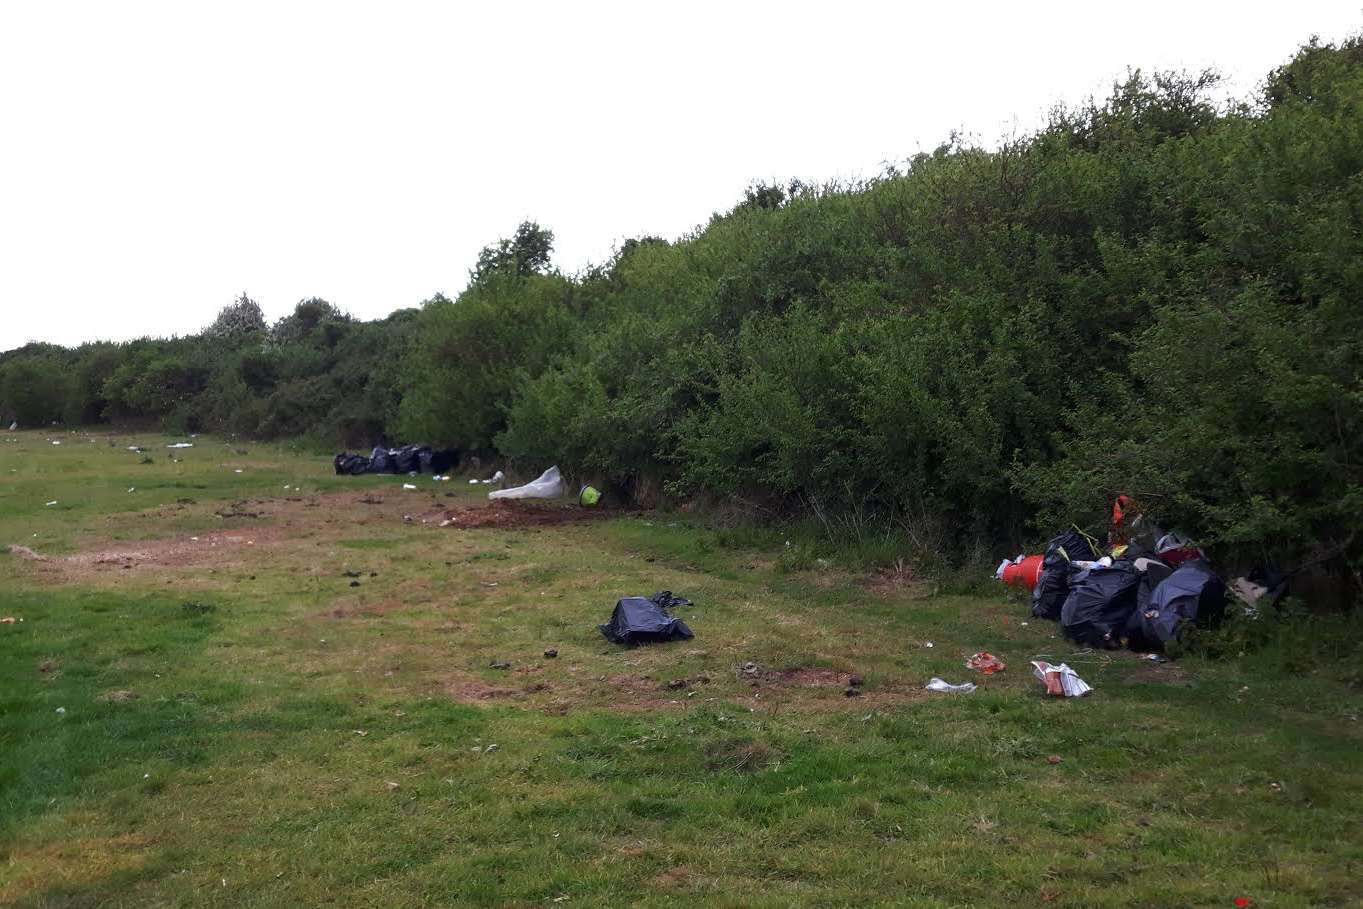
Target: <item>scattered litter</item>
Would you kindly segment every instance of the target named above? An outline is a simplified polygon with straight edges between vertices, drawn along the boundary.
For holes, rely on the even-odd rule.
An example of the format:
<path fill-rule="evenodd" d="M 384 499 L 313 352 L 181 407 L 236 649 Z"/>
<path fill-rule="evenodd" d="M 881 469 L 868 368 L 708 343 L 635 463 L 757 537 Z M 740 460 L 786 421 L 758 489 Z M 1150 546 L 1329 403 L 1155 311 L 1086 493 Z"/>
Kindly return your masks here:
<path fill-rule="evenodd" d="M 368 734 L 368 730 L 358 729 L 353 730 L 355 735 L 362 737 L 366 737 Z"/>
<path fill-rule="evenodd" d="M 1161 654 L 1155 653 L 1151 653 L 1142 658 L 1149 662 L 1159 663 L 1164 663 L 1168 662 L 1168 658 Z"/>
<path fill-rule="evenodd" d="M 508 670 L 512 667 L 509 661 L 494 661 L 489 664 L 489 668 L 496 670 Z"/>
<path fill-rule="evenodd" d="M 135 491 L 135 487 L 129 487 L 127 491 L 128 493 L 132 493 Z"/>
<path fill-rule="evenodd" d="M 929 641 L 927 642 L 923 645 L 927 648 L 933 648 L 934 646 L 933 642 Z"/>
<path fill-rule="evenodd" d="M 693 634 L 683 621 L 668 614 L 665 609 L 652 600 L 641 597 L 626 597 L 618 601 L 609 622 L 598 627 L 601 632 L 612 643 L 630 645 L 651 642 L 662 642 L 693 638 Z"/>
<path fill-rule="evenodd" d="M 412 484 L 404 483 L 402 487 L 405 490 L 413 490 L 417 489 L 417 486 Z"/>
<path fill-rule="evenodd" d="M 923 687 L 927 690 L 946 693 L 969 693 L 975 691 L 977 686 L 974 683 L 968 682 L 960 684 L 951 684 L 938 677 L 934 677 Z"/>
<path fill-rule="evenodd" d="M 989 652 L 977 652 L 966 660 L 964 664 L 966 668 L 982 672 L 983 674 L 988 675 L 1004 670 L 1007 665 Z"/>
<path fill-rule="evenodd" d="M 165 446 L 169 449 L 184 449 L 193 447 L 193 443 L 187 442 L 180 442 L 174 443 Z"/>
<path fill-rule="evenodd" d="M 57 500 L 53 500 L 45 503 L 47 507 L 55 506 L 59 503 Z"/>
<path fill-rule="evenodd" d="M 67 712 L 65 707 L 58 707 L 55 712 L 60 715 L 65 715 L 66 711 Z"/>
<path fill-rule="evenodd" d="M 543 654 L 545 658 L 553 659 L 557 657 L 558 653 L 557 649 L 553 648 L 549 648 L 544 650 Z"/>
<path fill-rule="evenodd" d="M 14 616 L 6 616 L 0 619 L 0 624 L 15 624 L 23 620 Z"/>
<path fill-rule="evenodd" d="M 563 496 L 564 490 L 558 466 L 553 466 L 540 475 L 536 480 L 518 487 L 492 491 L 487 495 L 491 499 L 557 498 Z"/>
<path fill-rule="evenodd" d="M 743 675 L 748 676 L 755 676 L 759 674 L 761 670 L 760 666 L 754 662 L 746 662 L 739 667 L 738 672 Z"/>
<path fill-rule="evenodd" d="M 505 477 L 504 473 L 500 470 L 497 470 L 491 478 L 485 479 L 479 482 L 485 485 L 498 483 L 503 481 Z"/>
<path fill-rule="evenodd" d="M 1086 695 L 1093 688 L 1087 684 L 1069 667 L 1065 664 L 1052 665 L 1044 661 L 1032 661 L 1035 676 L 1046 687 L 1046 693 L 1053 696 L 1076 697 Z"/>
<path fill-rule="evenodd" d="M 61 441 L 57 440 L 53 440 L 52 439 L 51 444 L 55 446 L 58 446 L 62 444 Z"/>
<path fill-rule="evenodd" d="M 486 746 L 484 750 L 485 754 L 493 753 L 499 750 L 499 744 L 493 743 Z"/>
<path fill-rule="evenodd" d="M 468 481 L 470 485 L 478 485 L 480 481 L 476 478 L 472 478 Z"/>
<path fill-rule="evenodd" d="M 392 781 L 386 781 L 385 786 L 386 790 L 390 792 L 395 792 L 401 788 L 399 783 Z"/>
<path fill-rule="evenodd" d="M 601 493 L 593 487 L 589 485 L 582 487 L 579 496 L 579 504 L 583 506 L 595 506 L 599 502 Z"/>

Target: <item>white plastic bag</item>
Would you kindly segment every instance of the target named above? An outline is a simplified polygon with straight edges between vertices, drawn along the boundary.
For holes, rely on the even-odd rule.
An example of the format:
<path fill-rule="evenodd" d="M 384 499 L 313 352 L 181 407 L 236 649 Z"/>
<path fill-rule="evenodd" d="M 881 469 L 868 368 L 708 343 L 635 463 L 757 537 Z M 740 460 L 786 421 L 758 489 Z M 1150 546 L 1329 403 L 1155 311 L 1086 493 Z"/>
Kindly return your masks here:
<path fill-rule="evenodd" d="M 976 690 L 976 684 L 969 682 L 957 685 L 953 685 L 938 677 L 933 677 L 925 687 L 926 690 L 948 693 L 969 693 Z"/>
<path fill-rule="evenodd" d="M 491 491 L 488 495 L 490 499 L 558 498 L 564 494 L 564 488 L 558 466 L 553 466 L 547 470 L 535 480 L 522 486 L 509 489 Z"/>

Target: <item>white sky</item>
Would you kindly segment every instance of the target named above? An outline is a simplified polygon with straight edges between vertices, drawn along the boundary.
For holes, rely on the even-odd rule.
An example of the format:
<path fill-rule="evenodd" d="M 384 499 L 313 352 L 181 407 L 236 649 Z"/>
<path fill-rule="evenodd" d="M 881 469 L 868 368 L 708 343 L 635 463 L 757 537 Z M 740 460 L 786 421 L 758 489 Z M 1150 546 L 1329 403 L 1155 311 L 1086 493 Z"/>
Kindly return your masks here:
<path fill-rule="evenodd" d="M 866 177 L 962 129 L 986 142 L 1037 126 L 1052 105 L 1102 93 L 1127 68 L 1219 68 L 1242 96 L 1314 33 L 1336 41 L 1363 27 L 1361 0 L 1277 2 L 831 3 L 541 3 L 69 2 L 0 0 L 0 350 L 34 339 L 68 343 L 195 332 L 244 289 L 276 319 L 302 297 L 323 296 L 359 317 L 372 318 L 463 287 L 477 251 L 530 217 L 556 231 L 556 263 L 569 272 L 607 257 L 614 242 L 647 233 L 675 237 L 735 203 L 752 179 Z"/>

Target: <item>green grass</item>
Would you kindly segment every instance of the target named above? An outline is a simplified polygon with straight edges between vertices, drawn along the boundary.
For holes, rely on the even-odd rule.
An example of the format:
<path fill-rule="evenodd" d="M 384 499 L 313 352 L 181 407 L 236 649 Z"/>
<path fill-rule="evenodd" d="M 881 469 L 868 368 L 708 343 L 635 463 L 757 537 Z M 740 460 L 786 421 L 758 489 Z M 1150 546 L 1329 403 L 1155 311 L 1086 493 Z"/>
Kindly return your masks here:
<path fill-rule="evenodd" d="M 483 493 L 458 483 L 404 493 L 400 477 L 333 478 L 325 457 L 201 438 L 170 462 L 158 438 L 21 435 L 0 450 L 0 539 L 55 556 L 222 531 L 221 505 L 248 498 L 269 514 L 229 529 L 259 528 L 261 544 L 212 561 L 64 572 L 59 563 L 0 556 L 0 613 L 24 619 L 0 630 L 0 905 L 18 906 L 851 906 L 1228 906 L 1242 894 L 1261 906 L 1342 906 L 1363 903 L 1359 692 L 1344 679 L 1292 670 L 1257 655 L 1152 666 L 1126 655 L 1079 654 L 1004 595 L 934 595 L 922 586 L 875 594 L 830 551 L 788 555 L 780 532 L 709 528 L 698 517 L 657 514 L 549 528 L 454 530 L 401 520 L 437 502 L 476 503 Z M 696 640 L 635 651 L 610 647 L 595 630 L 619 596 L 667 588 L 696 600 L 683 614 Z M 764 683 L 757 693 L 735 667 L 750 660 L 774 670 L 840 670 L 865 676 L 866 696 Z M 1084 701 L 1043 700 L 1026 663 L 1041 654 L 1068 660 L 1098 690 Z M 964 680 L 963 657 L 985 648 L 1010 664 L 970 696 L 927 696 L 915 689 L 933 675 Z M 384 504 L 358 506 L 327 494 L 368 489 Z M 135 441 L 151 448 L 151 466 L 124 448 Z M 125 704 L 100 699 L 116 689 L 140 695 Z"/>

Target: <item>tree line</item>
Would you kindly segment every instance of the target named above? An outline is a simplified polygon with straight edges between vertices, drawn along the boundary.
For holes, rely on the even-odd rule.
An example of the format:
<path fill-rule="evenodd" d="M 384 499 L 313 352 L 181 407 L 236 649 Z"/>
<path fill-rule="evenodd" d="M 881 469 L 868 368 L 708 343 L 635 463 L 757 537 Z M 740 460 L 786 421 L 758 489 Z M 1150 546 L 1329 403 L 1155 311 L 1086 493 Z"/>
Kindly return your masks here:
<path fill-rule="evenodd" d="M 928 540 L 1018 540 L 1099 512 L 1119 492 L 1128 492 L 1206 543 L 1286 560 L 1333 543 L 1356 560 L 1363 549 L 1363 84 L 1363 39 L 1308 43 L 1249 99 L 1217 103 L 1214 74 L 1131 74 L 1104 99 L 1054 111 L 1043 128 L 988 150 L 958 137 L 857 184 L 753 185 L 732 209 L 673 242 L 649 236 L 625 242 L 603 263 L 569 276 L 551 267 L 552 233 L 532 223 L 484 250 L 464 292 L 361 323 L 317 299 L 270 327 L 245 294 L 197 337 L 63 348 L 33 344 L 0 357 L 0 415 L 27 423 L 134 422 L 271 437 L 311 434 L 349 445 L 388 436 L 496 454 L 537 467 L 555 463 L 628 494 L 739 498 L 760 508 L 896 526 Z"/>

